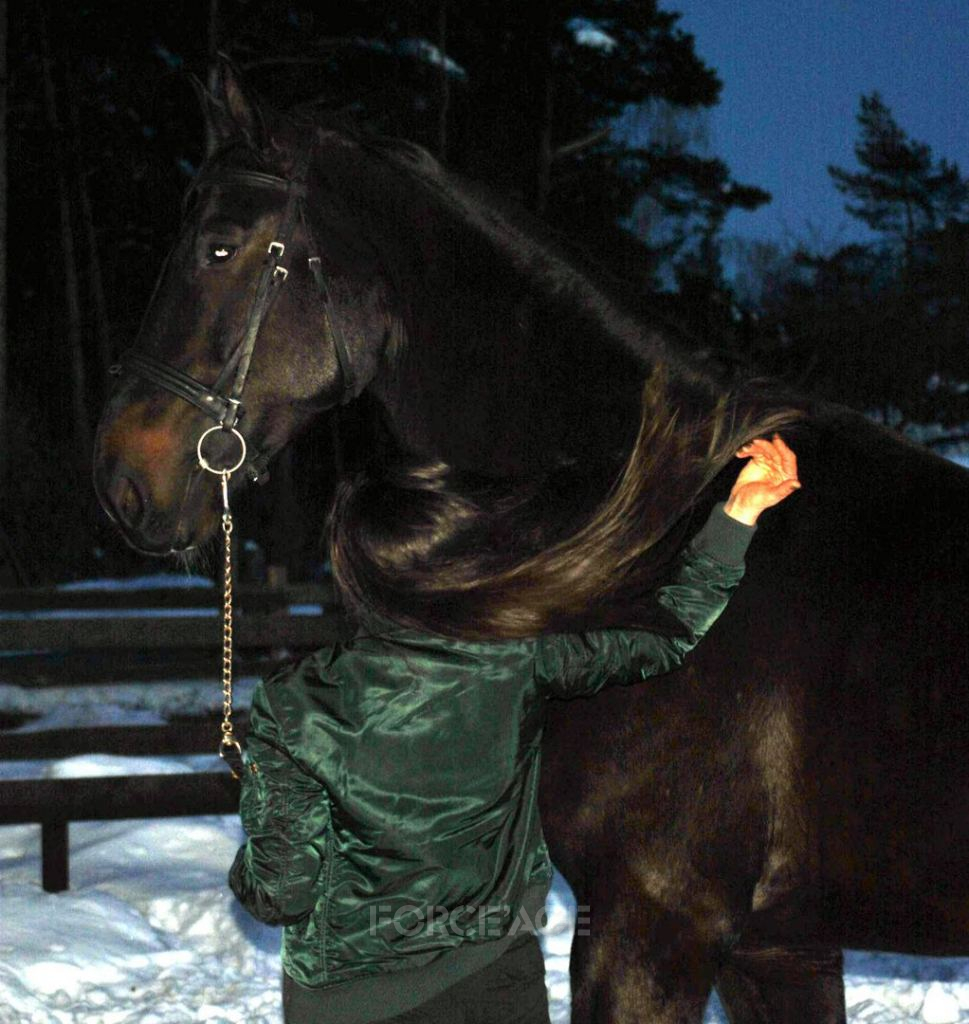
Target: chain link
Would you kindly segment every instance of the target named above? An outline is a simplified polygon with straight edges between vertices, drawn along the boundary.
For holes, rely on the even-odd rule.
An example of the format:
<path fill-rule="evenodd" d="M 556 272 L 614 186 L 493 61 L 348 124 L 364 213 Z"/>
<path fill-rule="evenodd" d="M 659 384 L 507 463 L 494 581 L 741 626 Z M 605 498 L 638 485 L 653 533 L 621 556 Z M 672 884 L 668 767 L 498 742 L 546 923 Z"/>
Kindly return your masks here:
<path fill-rule="evenodd" d="M 234 735 L 232 721 L 233 643 L 232 545 L 233 520 L 228 502 L 228 484 L 230 473 L 224 470 L 220 475 L 223 499 L 223 512 L 221 522 L 224 539 L 224 560 L 222 664 L 223 718 L 221 725 L 220 755 L 229 765 L 233 779 L 240 777 L 233 763 L 237 754 L 240 765 L 242 761 L 242 748 Z"/>

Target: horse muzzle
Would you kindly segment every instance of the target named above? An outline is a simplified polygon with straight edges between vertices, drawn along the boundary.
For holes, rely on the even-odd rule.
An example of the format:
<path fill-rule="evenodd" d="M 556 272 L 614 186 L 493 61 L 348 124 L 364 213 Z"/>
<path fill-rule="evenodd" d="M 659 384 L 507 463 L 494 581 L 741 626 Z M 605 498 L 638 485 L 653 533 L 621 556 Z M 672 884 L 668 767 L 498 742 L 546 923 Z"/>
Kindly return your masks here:
<path fill-rule="evenodd" d="M 95 464 L 94 485 L 98 500 L 128 545 L 142 553 L 154 556 L 163 556 L 187 552 L 206 540 L 216 529 L 218 522 L 210 497 L 211 488 L 203 485 L 201 470 L 190 470 L 180 494 L 169 489 L 162 496 L 146 474 L 139 472 L 120 458 L 108 459 L 98 457 Z"/>

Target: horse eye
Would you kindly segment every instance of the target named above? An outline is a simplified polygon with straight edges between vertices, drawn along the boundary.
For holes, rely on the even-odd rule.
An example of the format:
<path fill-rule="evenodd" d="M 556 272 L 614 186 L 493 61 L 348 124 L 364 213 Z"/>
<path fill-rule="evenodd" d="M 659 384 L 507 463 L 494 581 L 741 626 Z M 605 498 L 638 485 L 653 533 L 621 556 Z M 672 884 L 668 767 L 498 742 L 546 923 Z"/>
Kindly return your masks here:
<path fill-rule="evenodd" d="M 228 262 L 236 253 L 237 247 L 220 243 L 216 243 L 209 246 L 207 256 L 207 260 L 209 264 L 220 264 Z"/>

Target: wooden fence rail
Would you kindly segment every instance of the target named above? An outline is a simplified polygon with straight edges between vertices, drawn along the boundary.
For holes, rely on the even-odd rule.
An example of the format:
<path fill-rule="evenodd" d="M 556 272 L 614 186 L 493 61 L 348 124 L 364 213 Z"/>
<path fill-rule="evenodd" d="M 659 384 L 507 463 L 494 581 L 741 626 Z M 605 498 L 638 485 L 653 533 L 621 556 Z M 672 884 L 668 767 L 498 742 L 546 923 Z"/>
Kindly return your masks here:
<path fill-rule="evenodd" d="M 139 819 L 237 813 L 239 798 L 239 783 L 225 772 L 164 774 L 121 777 L 93 777 L 62 779 L 5 780 L 0 787 L 0 824 L 41 823 L 42 886 L 48 892 L 63 891 L 69 887 L 69 822 L 95 820 Z"/>
<path fill-rule="evenodd" d="M 219 616 L 205 617 L 180 616 L 169 618 L 101 618 L 0 620 L 0 648 L 27 651 L 41 649 L 53 651 L 98 649 L 109 650 L 121 649 L 136 650 L 173 648 L 178 650 L 219 649 L 223 640 Z M 318 615 L 253 615 L 241 614 L 234 621 L 234 642 L 240 649 L 287 647 L 306 649 L 325 646 L 345 635 L 346 625 L 342 614 Z"/>
<path fill-rule="evenodd" d="M 0 761 L 23 760 L 50 760 L 90 753 L 99 753 L 128 756 L 167 756 L 197 754 L 217 754 L 221 735 L 219 718 L 207 717 L 160 725 L 111 726 L 72 728 L 0 733 Z M 246 712 L 235 711 L 233 715 L 234 730 L 244 736 L 247 724 Z"/>
<path fill-rule="evenodd" d="M 216 678 L 219 672 L 218 653 L 222 638 L 217 589 L 177 588 L 169 590 L 97 591 L 30 590 L 0 591 L 0 648 L 9 654 L 0 661 L 0 680 L 49 683 L 123 680 L 126 666 L 137 665 L 135 678 L 170 673 L 173 666 L 182 677 L 191 669 Z M 0 780 L 0 824 L 40 823 L 42 880 L 45 891 L 61 891 L 69 886 L 69 823 L 73 821 L 153 818 L 237 813 L 238 783 L 220 761 L 214 772 L 49 779 Z M 347 636 L 347 619 L 333 601 L 332 588 L 317 586 L 239 587 L 236 592 L 235 646 L 251 670 L 256 651 L 315 649 Z M 50 759 L 95 752 L 128 755 L 173 755 L 218 752 L 219 721 L 209 718 L 155 726 L 118 726 L 0 733 L 0 761 Z M 185 615 L 131 616 L 120 614 L 125 609 L 184 611 Z M 237 735 L 245 734 L 245 714 L 236 717 Z M 300 605 L 311 614 L 294 614 L 293 605 Z M 211 609 L 212 615 L 191 614 L 200 609 Z"/>
<path fill-rule="evenodd" d="M 151 587 L 128 590 L 118 589 L 90 589 L 68 590 L 57 588 L 0 589 L 0 611 L 28 612 L 99 609 L 173 609 L 210 607 L 214 609 L 220 607 L 221 589 L 214 587 Z M 285 610 L 288 606 L 314 604 L 333 606 L 336 602 L 333 586 L 326 583 L 307 583 L 271 588 L 263 585 L 243 584 L 234 586 L 235 601 L 243 609 L 255 611 Z"/>
<path fill-rule="evenodd" d="M 236 813 L 238 806 L 238 783 L 221 762 L 214 772 L 0 781 L 0 824 L 41 823 L 41 877 L 44 890 L 55 893 L 69 888 L 69 823 L 73 821 L 153 818 Z M 113 726 L 0 734 L 0 760 L 54 759 L 92 752 L 131 755 L 217 754 L 220 736 L 218 719 L 212 718 L 155 726 Z M 247 715 L 235 714 L 236 735 L 245 736 Z"/>
<path fill-rule="evenodd" d="M 0 592 L 0 650 L 7 653 L 0 663 L 0 680 L 25 685 L 62 685 L 188 677 L 195 675 L 218 675 L 213 657 L 221 644 L 219 592 L 206 588 L 62 591 L 50 588 Z M 235 645 L 242 671 L 262 671 L 268 653 L 314 649 L 347 637 L 347 619 L 333 597 L 333 587 L 323 584 L 297 584 L 277 588 L 239 586 L 236 601 Z M 121 614 L 131 610 L 141 611 L 140 615 Z"/>

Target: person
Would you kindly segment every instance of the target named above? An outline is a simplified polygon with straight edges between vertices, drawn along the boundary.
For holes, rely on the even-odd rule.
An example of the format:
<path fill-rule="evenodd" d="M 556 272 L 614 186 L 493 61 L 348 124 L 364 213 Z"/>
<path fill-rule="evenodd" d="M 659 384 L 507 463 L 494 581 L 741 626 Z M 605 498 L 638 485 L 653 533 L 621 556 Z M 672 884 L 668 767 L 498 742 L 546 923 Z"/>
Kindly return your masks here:
<path fill-rule="evenodd" d="M 776 433 L 771 442 L 759 437 L 735 453 L 746 462 L 726 501 L 715 505 L 705 524 L 677 556 L 668 582 L 654 590 L 652 601 L 668 615 L 673 628 L 597 630 L 492 640 L 464 639 L 400 625 L 381 616 L 366 618 L 352 641 L 323 649 L 266 679 L 253 693 L 239 810 L 247 838 L 229 872 L 229 886 L 246 909 L 260 921 L 282 926 L 283 1006 L 286 1024 L 367 1024 L 378 1021 L 548 1024 L 548 1005 L 537 935 L 552 872 L 536 808 L 544 698 L 590 696 L 607 685 L 632 683 L 675 669 L 720 615 L 744 574 L 744 556 L 761 513 L 799 488 L 795 454 Z"/>

